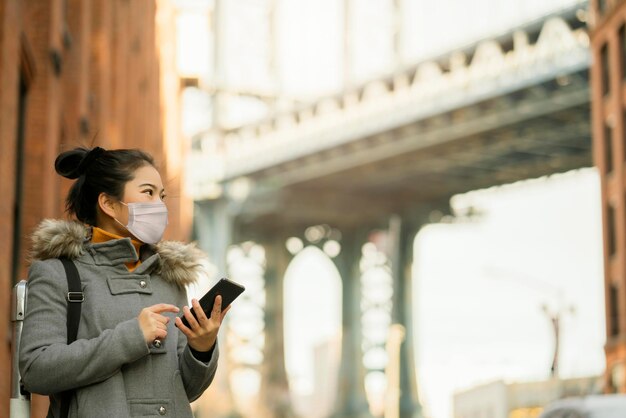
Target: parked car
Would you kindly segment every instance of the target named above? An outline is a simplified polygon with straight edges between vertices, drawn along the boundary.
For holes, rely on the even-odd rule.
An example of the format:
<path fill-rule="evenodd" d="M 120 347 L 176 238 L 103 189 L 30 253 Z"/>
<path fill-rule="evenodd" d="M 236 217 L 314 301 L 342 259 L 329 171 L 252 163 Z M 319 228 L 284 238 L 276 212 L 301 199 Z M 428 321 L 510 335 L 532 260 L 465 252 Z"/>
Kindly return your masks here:
<path fill-rule="evenodd" d="M 549 404 L 540 415 L 539 418 L 626 418 L 626 395 L 596 395 L 592 396 L 569 398 L 556 401 Z"/>

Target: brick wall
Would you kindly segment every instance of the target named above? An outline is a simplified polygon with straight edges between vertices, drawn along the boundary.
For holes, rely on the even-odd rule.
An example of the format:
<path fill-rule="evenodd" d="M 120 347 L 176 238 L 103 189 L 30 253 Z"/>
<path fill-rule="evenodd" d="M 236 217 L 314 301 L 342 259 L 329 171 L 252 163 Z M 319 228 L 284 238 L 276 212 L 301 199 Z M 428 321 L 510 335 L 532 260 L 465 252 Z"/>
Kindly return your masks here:
<path fill-rule="evenodd" d="M 0 416 L 8 416 L 8 400 L 10 396 L 10 375 L 7 370 L 10 365 L 10 349 L 11 329 L 9 325 L 10 295 L 12 264 L 13 211 L 15 194 L 15 167 L 16 141 L 18 94 L 19 81 L 18 66 L 19 61 L 18 38 L 14 35 L 18 29 L 17 13 L 19 0 L 8 0 L 0 2 L 0 110 L 0 177 L 0 194 L 3 198 L 0 204 L 0 266 L 0 285 L 4 291 L 0 293 L 0 353 L 0 364 L 3 368 L 0 378 Z"/>
<path fill-rule="evenodd" d="M 5 290 L 0 296 L 0 416 L 8 416 L 11 330 L 9 320 L 10 290 L 15 279 L 25 277 L 27 271 L 28 235 L 44 217 L 63 217 L 64 198 L 71 182 L 55 174 L 52 162 L 60 151 L 78 146 L 100 145 L 106 148 L 141 148 L 151 153 L 159 165 L 169 195 L 170 221 L 166 238 L 182 240 L 188 239 L 191 203 L 181 194 L 181 162 L 187 145 L 180 140 L 177 115 L 178 99 L 178 81 L 174 73 L 173 26 L 174 11 L 169 1 L 94 0 L 58 0 L 38 1 L 2 0 L 0 4 L 0 159 L 0 217 L 0 286 Z M 24 115 L 22 184 L 17 176 L 20 114 Z M 45 417 L 46 400 L 42 398 L 33 401 L 34 417 Z M 20 257 L 16 275 L 12 274 L 14 253 Z M 27 88 L 26 95 L 20 96 L 20 79 Z M 24 112 L 19 112 L 20 97 L 24 98 Z M 17 245 L 13 241 L 13 230 L 18 232 Z M 15 213 L 22 223 L 15 223 Z"/>
<path fill-rule="evenodd" d="M 593 0 L 590 5 L 592 14 L 591 27 L 591 49 L 593 56 L 591 75 L 593 141 L 594 164 L 599 169 L 601 184 L 604 246 L 605 304 L 607 342 L 605 346 L 606 361 L 605 378 L 605 392 L 626 393 L 626 199 L 624 195 L 626 167 L 626 149 L 624 145 L 626 136 L 626 69 L 624 65 L 626 42 L 626 2 L 622 0 L 604 1 Z"/>

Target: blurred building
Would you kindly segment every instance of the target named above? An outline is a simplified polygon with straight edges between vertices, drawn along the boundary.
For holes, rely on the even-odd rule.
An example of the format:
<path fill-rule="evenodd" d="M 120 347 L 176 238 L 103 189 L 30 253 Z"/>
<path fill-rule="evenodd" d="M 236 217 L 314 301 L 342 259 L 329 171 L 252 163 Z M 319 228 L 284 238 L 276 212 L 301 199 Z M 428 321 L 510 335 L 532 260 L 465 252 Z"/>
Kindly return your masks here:
<path fill-rule="evenodd" d="M 58 0 L 38 1 L 2 0 L 0 4 L 0 179 L 1 204 L 0 249 L 0 304 L 2 308 L 0 326 L 0 416 L 8 416 L 8 400 L 10 396 L 10 356 L 11 338 L 9 314 L 11 288 L 17 280 L 25 277 L 30 233 L 43 218 L 60 218 L 64 216 L 64 197 L 71 183 L 55 174 L 53 164 L 58 152 L 78 146 L 101 146 L 107 148 L 143 148 L 155 157 L 168 190 L 170 215 L 169 238 L 187 239 L 190 223 L 190 207 L 184 198 L 180 168 L 185 146 L 180 139 L 177 107 L 179 80 L 175 72 L 174 7 L 170 1 L 80 0 Z M 45 416 L 47 398 L 34 400 L 34 416 Z"/>
<path fill-rule="evenodd" d="M 547 403 L 568 396 L 577 396 L 601 393 L 602 387 L 602 377 L 587 377 L 571 379 L 553 379 L 545 381 L 513 383 L 508 384 L 500 380 L 472 388 L 455 394 L 453 400 L 455 418 L 536 418 Z"/>
<path fill-rule="evenodd" d="M 626 156 L 625 151 L 626 119 L 625 115 L 626 71 L 626 2 L 617 0 L 594 0 L 591 4 L 593 19 L 591 23 L 591 45 L 594 64 L 591 69 L 593 141 L 594 164 L 599 168 L 601 179 L 602 207 L 603 216 L 606 318 L 606 363 L 605 384 L 607 392 L 626 392 L 626 223 L 625 166 Z"/>

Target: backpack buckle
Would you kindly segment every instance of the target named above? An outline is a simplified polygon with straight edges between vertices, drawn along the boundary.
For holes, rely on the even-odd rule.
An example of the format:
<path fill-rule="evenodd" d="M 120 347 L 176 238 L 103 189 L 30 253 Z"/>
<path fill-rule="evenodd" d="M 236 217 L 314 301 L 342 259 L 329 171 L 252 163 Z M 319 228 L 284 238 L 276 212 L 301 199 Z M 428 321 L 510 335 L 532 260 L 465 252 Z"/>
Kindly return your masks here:
<path fill-rule="evenodd" d="M 81 303 L 85 300 L 83 292 L 68 292 L 66 298 L 68 302 L 73 303 Z"/>

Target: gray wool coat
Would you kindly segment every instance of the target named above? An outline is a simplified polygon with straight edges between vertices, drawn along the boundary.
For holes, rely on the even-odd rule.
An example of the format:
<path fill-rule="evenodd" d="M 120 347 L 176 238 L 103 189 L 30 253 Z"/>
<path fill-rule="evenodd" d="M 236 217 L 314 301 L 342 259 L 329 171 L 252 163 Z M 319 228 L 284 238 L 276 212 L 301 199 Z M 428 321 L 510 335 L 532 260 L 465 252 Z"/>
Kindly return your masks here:
<path fill-rule="evenodd" d="M 33 235 L 33 262 L 29 270 L 27 305 L 19 356 L 22 379 L 27 391 L 51 396 L 51 406 L 47 417 L 58 417 L 60 412 L 60 392 L 74 389 L 68 416 L 81 418 L 102 417 L 161 417 L 192 418 L 190 402 L 198 398 L 209 385 L 215 375 L 218 359 L 217 343 L 208 363 L 198 360 L 187 345 L 186 336 L 174 326 L 174 313 L 166 313 L 170 318 L 167 337 L 159 347 L 145 342 L 137 317 L 143 308 L 159 303 L 169 303 L 181 307 L 187 304 L 185 285 L 195 281 L 203 254 L 193 246 L 174 242 L 162 242 L 143 255 L 142 264 L 130 273 L 124 263 L 138 260 L 138 255 L 128 238 L 94 244 L 89 241 L 90 229 L 77 222 L 44 220 Z M 59 257 L 67 257 L 73 260 L 79 272 L 85 297 L 76 341 L 67 345 L 67 279 Z"/>

